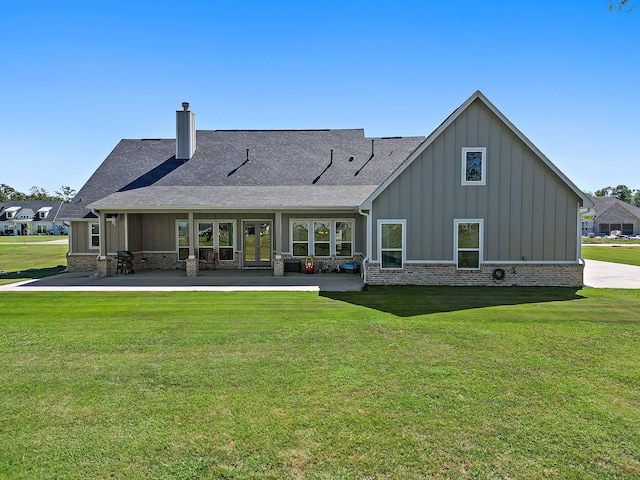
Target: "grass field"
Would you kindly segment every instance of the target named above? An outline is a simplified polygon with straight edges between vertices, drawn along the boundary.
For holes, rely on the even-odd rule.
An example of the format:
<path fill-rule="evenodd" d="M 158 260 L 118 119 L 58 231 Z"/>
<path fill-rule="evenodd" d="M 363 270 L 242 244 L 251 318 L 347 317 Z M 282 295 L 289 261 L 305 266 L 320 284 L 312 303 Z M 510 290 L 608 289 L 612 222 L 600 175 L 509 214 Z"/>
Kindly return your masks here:
<path fill-rule="evenodd" d="M 66 240 L 69 238 L 66 236 L 36 235 L 20 236 L 14 236 L 0 235 L 0 244 L 17 243 L 25 244 L 26 243 L 43 243 L 62 240 Z"/>
<path fill-rule="evenodd" d="M 0 386 L 0 478 L 223 478 L 227 479 L 610 478 L 639 478 L 640 466 L 640 295 L 634 290 L 507 288 L 445 288 L 401 287 L 319 296 L 307 293 L 205 292 L 107 293 L 14 292 L 0 295 Z"/>
<path fill-rule="evenodd" d="M 62 244 L 54 244 L 38 242 L 15 243 L 0 242 L 0 285 L 56 274 L 64 269 L 58 265 L 67 266 L 66 254 L 69 246 Z M 51 241 L 51 237 L 41 236 L 43 237 L 17 237 L 21 238 L 45 238 Z M 3 240 L 11 237 L 0 237 Z"/>
<path fill-rule="evenodd" d="M 66 267 L 66 253 L 69 247 L 64 244 L 26 243 L 18 244 L 0 243 L 0 273 L 0 284 L 4 284 L 11 283 L 32 278 L 36 278 L 61 272 L 64 268 L 57 268 L 60 266 Z M 42 238 L 52 238 L 44 236 Z"/>
<path fill-rule="evenodd" d="M 582 246 L 582 254 L 583 258 L 587 259 L 618 263 L 640 266 L 640 247 L 622 246 Z"/>
<path fill-rule="evenodd" d="M 616 238 L 612 239 L 601 237 L 597 237 L 591 238 L 582 236 L 582 244 L 616 244 L 625 245 L 636 244 L 640 244 L 640 239 L 635 239 L 637 238 L 630 239 Z"/>

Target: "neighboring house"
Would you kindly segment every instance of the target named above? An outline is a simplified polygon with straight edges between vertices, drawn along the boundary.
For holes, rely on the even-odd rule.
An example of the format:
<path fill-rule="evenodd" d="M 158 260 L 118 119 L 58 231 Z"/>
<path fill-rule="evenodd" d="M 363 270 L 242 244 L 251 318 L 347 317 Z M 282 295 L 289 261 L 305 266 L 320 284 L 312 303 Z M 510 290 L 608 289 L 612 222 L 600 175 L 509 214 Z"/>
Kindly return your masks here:
<path fill-rule="evenodd" d="M 56 235 L 67 234 L 69 230 L 58 216 L 63 204 L 61 201 L 8 201 L 10 202 L 0 203 L 0 235 L 10 235 L 14 236 L 23 235 L 32 235 L 43 234 Z"/>
<path fill-rule="evenodd" d="M 589 233 L 593 233 L 597 235 L 610 235 L 612 231 L 618 231 L 624 235 L 635 236 L 640 235 L 640 208 L 636 207 L 614 197 L 590 197 L 594 206 L 592 210 L 593 214 L 592 222 L 587 227 Z"/>
<path fill-rule="evenodd" d="M 233 269 L 267 268 L 279 277 L 310 255 L 324 271 L 356 264 L 367 284 L 530 285 L 582 286 L 580 207 L 592 207 L 589 199 L 478 90 L 427 137 L 366 138 L 363 130 L 207 131 L 195 130 L 195 117 L 186 102 L 176 114 L 177 139 L 122 140 L 63 211 L 63 217 L 71 223 L 69 271 L 97 271 L 102 277 L 116 273 L 117 251 L 130 251 L 135 269 L 184 269 L 189 277 L 206 268 Z"/>

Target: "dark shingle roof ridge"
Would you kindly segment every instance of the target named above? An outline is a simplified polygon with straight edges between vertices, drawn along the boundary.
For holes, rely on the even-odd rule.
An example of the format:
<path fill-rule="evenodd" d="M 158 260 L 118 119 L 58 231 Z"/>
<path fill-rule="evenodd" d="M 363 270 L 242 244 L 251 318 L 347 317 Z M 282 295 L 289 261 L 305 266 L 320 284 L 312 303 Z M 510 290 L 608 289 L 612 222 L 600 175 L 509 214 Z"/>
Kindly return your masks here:
<path fill-rule="evenodd" d="M 216 129 L 214 130 L 196 130 L 199 132 L 219 132 L 224 133 L 243 132 L 309 132 L 322 132 L 335 131 L 364 130 L 362 129 Z"/>

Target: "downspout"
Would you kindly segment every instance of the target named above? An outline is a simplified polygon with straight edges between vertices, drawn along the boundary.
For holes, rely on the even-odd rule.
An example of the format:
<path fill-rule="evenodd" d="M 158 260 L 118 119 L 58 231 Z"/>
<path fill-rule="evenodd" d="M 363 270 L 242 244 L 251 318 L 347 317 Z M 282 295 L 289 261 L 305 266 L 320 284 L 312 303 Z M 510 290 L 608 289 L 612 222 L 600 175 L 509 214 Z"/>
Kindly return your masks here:
<path fill-rule="evenodd" d="M 371 245 L 372 241 L 371 234 L 372 236 L 371 221 L 370 212 L 365 212 L 360 205 L 358 208 L 358 213 L 366 218 L 366 253 L 365 257 L 362 262 L 363 270 L 363 290 L 368 290 L 367 275 L 367 271 L 366 264 L 368 263 L 371 250 Z"/>

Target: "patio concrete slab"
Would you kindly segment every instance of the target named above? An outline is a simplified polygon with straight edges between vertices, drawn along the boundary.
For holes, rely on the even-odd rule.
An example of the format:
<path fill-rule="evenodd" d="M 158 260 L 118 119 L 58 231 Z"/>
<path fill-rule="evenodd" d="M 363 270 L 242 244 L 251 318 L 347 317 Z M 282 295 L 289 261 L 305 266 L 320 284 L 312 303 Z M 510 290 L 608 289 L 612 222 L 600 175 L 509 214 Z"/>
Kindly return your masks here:
<path fill-rule="evenodd" d="M 361 275 L 327 273 L 319 274 L 288 274 L 283 277 L 273 277 L 272 272 L 268 270 L 228 271 L 217 270 L 215 271 L 201 271 L 199 277 L 186 277 L 184 271 L 148 271 L 126 275 L 99 278 L 93 272 L 79 273 L 68 273 L 25 282 L 0 286 L 0 291 L 54 291 L 58 290 L 75 291 L 178 291 L 182 290 L 201 291 L 307 291 L 315 292 L 324 291 L 361 291 L 363 286 Z M 584 282 L 586 287 L 640 289 L 640 267 L 585 259 Z"/>
<path fill-rule="evenodd" d="M 274 277 L 270 270 L 252 270 L 234 271 L 217 270 L 215 271 L 201 271 L 199 277 L 187 277 L 184 271 L 146 271 L 138 273 L 100 278 L 92 272 L 80 273 L 67 273 L 35 280 L 8 285 L 0 286 L 0 290 L 45 291 L 65 290 L 70 291 L 178 291 L 182 290 L 201 291 L 307 291 L 315 292 L 324 291 L 361 291 L 363 286 L 361 275 L 327 273 L 319 274 L 288 274 L 282 277 Z"/>

